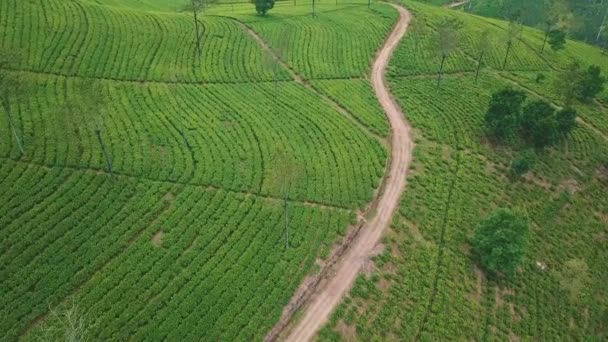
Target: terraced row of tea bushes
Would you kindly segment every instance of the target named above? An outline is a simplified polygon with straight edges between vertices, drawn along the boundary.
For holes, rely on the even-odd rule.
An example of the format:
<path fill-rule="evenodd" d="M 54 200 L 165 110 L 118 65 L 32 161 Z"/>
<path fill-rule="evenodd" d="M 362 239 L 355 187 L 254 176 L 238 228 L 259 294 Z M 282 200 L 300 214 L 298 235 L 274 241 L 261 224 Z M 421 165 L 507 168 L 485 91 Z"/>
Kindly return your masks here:
<path fill-rule="evenodd" d="M 95 0 L 94 3 L 103 4 L 108 6 L 119 7 L 125 7 L 142 11 L 159 12 L 179 12 L 184 11 L 188 2 L 187 0 L 166 1 L 167 0 Z M 93 2 L 89 0 L 83 0 L 91 2 Z"/>
<path fill-rule="evenodd" d="M 127 179 L 111 182 L 107 176 L 96 175 L 92 172 L 74 172 L 57 168 L 49 169 L 34 165 L 3 160 L 0 172 L 0 186 L 3 190 L 0 201 L 2 205 L 0 239 L 2 264 L 0 282 L 3 294 L 0 304 L 0 312 L 4 313 L 0 329 L 3 340 L 14 340 L 32 320 L 48 312 L 50 306 L 54 306 L 87 280 L 104 264 L 120 251 L 160 213 L 165 205 L 160 198 L 172 187 L 168 184 L 151 183 L 145 184 Z"/>
<path fill-rule="evenodd" d="M 320 90 L 349 111 L 359 121 L 373 132 L 384 137 L 388 136 L 390 130 L 388 121 L 374 93 L 374 91 L 369 81 L 363 80 L 325 80 L 321 81 L 316 81 L 312 83 L 314 87 Z"/>
<path fill-rule="evenodd" d="M 532 174 L 522 181 L 513 182 L 507 178 L 510 152 L 485 146 L 479 126 L 485 108 L 479 104 L 477 109 L 468 104 L 469 86 L 480 102 L 493 92 L 492 82 L 499 88 L 502 81 L 487 76 L 476 87 L 467 81 L 468 77 L 449 77 L 441 94 L 430 101 L 423 92 L 417 94 L 413 89 L 424 88 L 425 79 L 406 79 L 412 91 L 405 91 L 405 82 L 392 80 L 396 95 L 413 125 L 419 129 L 414 169 L 391 232 L 384 242 L 387 251 L 376 260 L 376 270 L 371 277 L 358 281 L 349 298 L 334 315 L 330 324 L 321 334 L 321 340 L 338 340 L 344 331 L 361 340 L 409 339 L 432 340 L 465 339 L 479 340 L 492 339 L 503 340 L 516 338 L 557 340 L 595 338 L 602 335 L 608 295 L 603 287 L 607 280 L 602 268 L 607 261 L 605 232 L 608 201 L 605 195 L 608 184 L 608 175 L 602 165 L 608 158 L 608 149 L 602 137 L 585 126 L 579 126 L 565 144 L 554 148 L 542 155 Z M 520 270 L 513 279 L 488 279 L 476 268 L 468 241 L 478 220 L 496 207 L 517 207 L 530 216 L 532 235 L 528 251 Z M 589 266 L 591 279 L 580 302 L 571 302 L 560 287 L 557 275 L 564 263 L 573 258 L 584 259 Z M 547 271 L 538 270 L 537 261 L 547 265 Z"/>
<path fill-rule="evenodd" d="M 91 99 L 75 97 L 84 83 L 76 78 L 52 77 L 22 74 L 31 81 L 28 103 L 11 102 L 13 114 L 23 136 L 27 159 L 42 164 L 101 170 L 106 169 L 106 162 L 94 131 L 95 125 L 86 123 L 97 118 L 101 120 L 102 136 L 112 157 L 114 170 L 119 173 L 159 180 L 219 187 L 231 190 L 267 194 L 278 196 L 279 190 L 273 181 L 282 171 L 276 169 L 272 161 L 280 148 L 293 156 L 301 175 L 293 187 L 293 198 L 349 207 L 362 205 L 368 201 L 378 184 L 386 162 L 386 151 L 382 145 L 338 113 L 318 101 L 315 95 L 297 83 L 281 83 L 278 97 L 272 84 L 199 86 L 100 82 L 105 108 L 78 107 Z M 0 146 L 1 156 L 18 158 L 18 149 L 12 140 Z M 4 132 L 10 132 L 7 122 L 1 126 Z M 70 113 L 67 104 L 76 106 Z"/>
<path fill-rule="evenodd" d="M 102 6 L 87 2 L 50 0 L 40 4 L 30 1 L 7 0 L 0 3 L 0 38 L 3 48 L 20 54 L 20 58 L 11 65 L 12 69 L 67 75 L 125 80 L 179 82 L 236 82 L 270 80 L 274 78 L 274 70 L 263 63 L 267 58 L 259 46 L 232 19 L 206 16 L 202 17 L 202 54 L 200 66 L 196 58 L 196 47 L 193 21 L 187 14 L 169 13 L 155 14 L 124 8 Z M 281 69 L 279 76 L 284 80 L 288 75 Z"/>
<path fill-rule="evenodd" d="M 484 116 L 492 91 L 508 85 L 506 83 L 491 77 L 484 77 L 480 79 L 480 83 L 476 85 L 473 78 L 452 75 L 444 78 L 441 93 L 436 93 L 436 79 L 432 77 L 418 78 L 393 78 L 389 80 L 393 92 L 405 108 L 411 108 L 416 111 L 416 115 L 407 115 L 412 125 L 422 132 L 428 139 L 450 145 L 482 151 L 487 150 L 488 146 L 480 145 L 480 141 L 484 138 Z M 457 111 L 451 108 L 463 108 Z"/>
<path fill-rule="evenodd" d="M 275 8 L 271 17 L 265 18 L 243 14 L 236 17 L 250 27 L 266 40 L 275 51 L 299 74 L 308 79 L 364 77 L 368 75 L 370 66 L 375 54 L 390 32 L 398 16 L 397 12 L 387 4 L 373 4 L 369 10 L 363 2 L 359 5 L 339 5 L 324 3 L 317 5 L 318 11 L 315 17 L 310 16 L 310 7 L 305 5 L 310 2 L 304 2 L 296 7 L 285 5 Z M 303 7 L 306 13 L 299 15 Z"/>
<path fill-rule="evenodd" d="M 230 192 L 119 177 L 112 183 L 105 175 L 55 168 L 49 169 L 27 163 L 7 161 L 0 166 L 0 187 L 9 190 L 8 183 L 17 182 L 21 185 L 1 194 L 3 228 L 0 232 L 3 295 L 0 304 L 2 314 L 2 340 L 12 340 L 24 333 L 34 339 L 56 323 L 48 313 L 49 307 L 59 311 L 74 300 L 86 318 L 89 336 L 95 339 L 151 338 L 206 339 L 260 339 L 279 316 L 283 306 L 313 263 L 321 248 L 329 248 L 337 234 L 342 234 L 355 215 L 346 210 L 324 209 L 293 203 L 288 204 L 289 249 L 285 250 L 285 217 L 283 202 Z"/>

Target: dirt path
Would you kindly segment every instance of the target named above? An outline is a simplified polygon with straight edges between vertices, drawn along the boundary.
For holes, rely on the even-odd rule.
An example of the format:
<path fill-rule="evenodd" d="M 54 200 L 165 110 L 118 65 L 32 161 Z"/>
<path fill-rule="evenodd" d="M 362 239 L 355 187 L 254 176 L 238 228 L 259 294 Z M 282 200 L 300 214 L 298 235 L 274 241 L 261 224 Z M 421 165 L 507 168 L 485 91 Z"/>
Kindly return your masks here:
<path fill-rule="evenodd" d="M 458 7 L 466 4 L 469 3 L 469 0 L 465 0 L 467 1 L 458 1 L 444 5 L 443 7 L 448 8 L 456 8 Z"/>
<path fill-rule="evenodd" d="M 411 14 L 402 6 L 392 5 L 399 11 L 400 19 L 374 61 L 371 78 L 377 97 L 388 117 L 392 130 L 392 151 L 389 171 L 383 192 L 379 196 L 376 215 L 363 226 L 360 233 L 351 244 L 341 260 L 337 262 L 330 278 L 325 284 L 319 287 L 304 310 L 302 318 L 294 327 L 287 339 L 289 341 L 310 341 L 328 320 L 330 315 L 350 289 L 363 265 L 369 260 L 386 229 L 390 224 L 394 213 L 399 205 L 401 195 L 406 185 L 406 178 L 412 158 L 414 145 L 410 127 L 403 113 L 390 94 L 385 78 L 386 69 L 393 52 L 405 34 L 411 19 Z"/>

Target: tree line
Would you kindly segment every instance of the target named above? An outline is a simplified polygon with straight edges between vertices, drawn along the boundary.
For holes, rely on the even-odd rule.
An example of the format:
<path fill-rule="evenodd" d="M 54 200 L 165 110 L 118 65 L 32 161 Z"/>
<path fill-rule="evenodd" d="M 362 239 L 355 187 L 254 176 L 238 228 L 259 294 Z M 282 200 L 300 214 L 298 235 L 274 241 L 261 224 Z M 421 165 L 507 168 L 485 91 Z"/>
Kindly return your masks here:
<path fill-rule="evenodd" d="M 608 0 L 504 0 L 500 1 L 492 0 L 471 0 L 466 8 L 471 12 L 482 15 L 518 22 L 528 26 L 536 27 L 544 31 L 549 32 L 557 30 L 576 39 L 608 48 Z"/>

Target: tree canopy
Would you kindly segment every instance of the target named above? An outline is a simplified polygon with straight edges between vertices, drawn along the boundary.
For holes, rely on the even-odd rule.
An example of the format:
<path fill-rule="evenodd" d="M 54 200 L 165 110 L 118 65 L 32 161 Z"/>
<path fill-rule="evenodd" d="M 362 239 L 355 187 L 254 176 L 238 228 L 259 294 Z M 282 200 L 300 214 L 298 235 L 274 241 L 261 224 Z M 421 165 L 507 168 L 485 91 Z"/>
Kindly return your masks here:
<path fill-rule="evenodd" d="M 254 3 L 258 14 L 263 16 L 266 15 L 269 10 L 273 8 L 275 4 L 275 0 L 253 0 Z"/>
<path fill-rule="evenodd" d="M 493 274 L 502 273 L 508 276 L 514 274 L 524 255 L 528 240 L 529 230 L 527 218 L 508 209 L 498 209 L 480 222 L 475 231 L 472 241 L 474 250 L 483 268 Z"/>
<path fill-rule="evenodd" d="M 526 94 L 522 91 L 506 88 L 492 95 L 488 110 L 485 116 L 486 124 L 489 134 L 500 140 L 502 140 L 513 134 L 516 129 L 518 121 L 522 111 L 522 106 L 526 98 Z"/>
<path fill-rule="evenodd" d="M 541 100 L 526 101 L 526 94 L 520 91 L 507 88 L 493 94 L 485 119 L 488 134 L 499 141 L 513 141 L 509 139 L 520 137 L 528 145 L 540 149 L 558 142 L 568 136 L 576 126 L 577 112 L 570 107 L 558 110 L 545 101 Z"/>

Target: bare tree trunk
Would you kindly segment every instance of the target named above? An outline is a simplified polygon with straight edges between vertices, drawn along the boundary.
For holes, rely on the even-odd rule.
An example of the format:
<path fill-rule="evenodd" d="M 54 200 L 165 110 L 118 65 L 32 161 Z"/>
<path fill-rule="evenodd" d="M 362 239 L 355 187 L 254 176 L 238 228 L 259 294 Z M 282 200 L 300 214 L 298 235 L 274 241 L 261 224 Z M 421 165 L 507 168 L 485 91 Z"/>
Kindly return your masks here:
<path fill-rule="evenodd" d="M 437 84 L 437 92 L 441 91 L 440 90 L 440 87 L 443 73 L 444 65 L 446 58 L 447 60 L 447 55 L 443 55 L 442 58 Z"/>
<path fill-rule="evenodd" d="M 509 42 L 507 45 L 507 50 L 505 56 L 505 57 L 502 68 L 504 70 L 506 68 L 507 62 L 511 48 L 512 48 L 512 42 Z"/>
<path fill-rule="evenodd" d="M 110 156 L 106 148 L 102 138 L 101 135 L 100 130 L 98 125 L 95 129 L 95 132 L 97 136 L 99 142 L 101 146 L 103 152 L 106 159 L 108 170 L 110 174 L 110 175 L 113 179 L 112 161 Z"/>
<path fill-rule="evenodd" d="M 608 6 L 606 6 L 606 11 L 599 29 L 598 32 L 596 39 L 596 42 L 599 42 L 603 31 L 605 27 L 606 22 L 608 18 Z"/>
<path fill-rule="evenodd" d="M 478 64 L 476 72 L 475 81 L 475 83 L 477 83 L 483 59 L 484 55 L 484 52 L 481 52 L 480 56 L 478 60 Z"/>
<path fill-rule="evenodd" d="M 546 32 L 545 30 L 545 35 L 542 47 L 540 52 L 542 55 L 545 49 L 548 38 L 550 31 L 551 25 L 548 25 Z"/>
<path fill-rule="evenodd" d="M 195 7 L 193 10 L 194 15 L 195 27 L 196 34 L 197 52 L 197 56 L 198 62 L 200 65 L 201 53 L 200 37 L 199 30 L 199 24 L 197 16 L 197 10 Z"/>
<path fill-rule="evenodd" d="M 4 108 L 6 114 L 12 131 L 19 149 L 22 156 L 25 154 L 22 143 L 21 139 L 14 124 L 10 110 L 10 107 L 6 98 L 6 96 L 5 96 L 3 97 L 2 98 L 2 104 Z"/>

